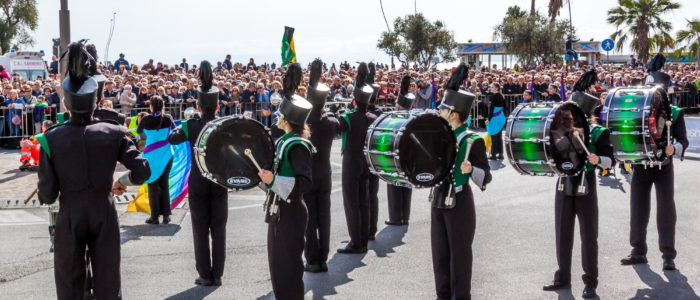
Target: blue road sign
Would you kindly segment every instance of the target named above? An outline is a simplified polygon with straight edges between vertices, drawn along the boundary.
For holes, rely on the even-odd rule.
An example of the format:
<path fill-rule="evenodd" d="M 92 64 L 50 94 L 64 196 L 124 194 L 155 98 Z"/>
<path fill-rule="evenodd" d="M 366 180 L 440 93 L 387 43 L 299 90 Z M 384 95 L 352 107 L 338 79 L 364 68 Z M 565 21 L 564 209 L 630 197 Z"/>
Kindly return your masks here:
<path fill-rule="evenodd" d="M 610 39 L 606 39 L 602 42 L 601 47 L 604 51 L 611 51 L 614 47 L 614 41 Z"/>

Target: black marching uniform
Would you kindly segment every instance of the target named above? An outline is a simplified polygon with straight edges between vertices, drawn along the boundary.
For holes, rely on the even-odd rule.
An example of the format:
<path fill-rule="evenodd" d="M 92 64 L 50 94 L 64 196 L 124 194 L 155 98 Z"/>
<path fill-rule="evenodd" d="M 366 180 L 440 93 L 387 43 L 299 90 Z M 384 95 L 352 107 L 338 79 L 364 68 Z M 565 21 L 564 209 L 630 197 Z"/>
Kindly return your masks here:
<path fill-rule="evenodd" d="M 304 237 L 306 230 L 308 215 L 306 206 L 302 199 L 303 195 L 311 190 L 313 184 L 312 179 L 312 153 L 316 151 L 311 143 L 294 132 L 288 132 L 277 140 L 275 160 L 273 169 L 274 177 L 270 184 L 265 184 L 261 182 L 260 187 L 267 191 L 267 199 L 265 205 L 266 216 L 265 220 L 268 224 L 267 242 L 268 260 L 272 287 L 276 299 L 304 299 L 304 284 L 303 279 L 304 267 L 302 256 L 305 245 Z M 294 94 L 302 77 L 301 67 L 297 63 L 289 64 L 284 80 L 284 97 L 275 115 L 282 118 L 291 126 L 304 127 L 312 106 L 306 99 Z"/>
<path fill-rule="evenodd" d="M 326 263 L 328 258 L 331 220 L 331 201 L 332 175 L 330 161 L 330 154 L 333 141 L 339 126 L 339 122 L 332 113 L 324 114 L 323 111 L 326 98 L 330 91 L 326 85 L 320 84 L 314 80 L 309 86 L 307 93 L 307 99 L 314 106 L 307 120 L 307 124 L 311 131 L 310 141 L 316 148 L 317 152 L 312 154 L 312 178 L 313 184 L 310 190 L 304 194 L 303 198 L 308 210 L 308 223 L 306 229 L 306 242 L 304 252 L 307 265 L 305 268 L 310 271 L 327 271 Z M 311 79 L 318 79 L 322 70 L 322 64 L 321 60 L 315 60 L 311 66 Z"/>
<path fill-rule="evenodd" d="M 387 193 L 388 213 L 389 219 L 384 223 L 388 225 L 408 225 L 410 214 L 411 205 L 412 187 L 401 186 L 392 184 L 387 184 Z M 410 83 L 410 76 L 407 75 L 402 79 L 400 93 L 396 101 L 396 109 L 406 111 L 410 108 L 415 99 L 415 95 L 408 93 L 408 86 Z"/>
<path fill-rule="evenodd" d="M 671 118 L 672 124 L 670 130 L 672 144 L 675 152 L 669 156 L 664 154 L 665 149 L 659 149 L 658 158 L 662 160 L 659 165 L 646 166 L 634 164 L 631 184 L 630 203 L 630 243 L 632 247 L 631 254 L 620 262 L 624 265 L 643 263 L 647 262 L 646 255 L 648 250 L 646 242 L 647 228 L 650 216 L 651 187 L 654 186 L 656 192 L 657 208 L 657 223 L 659 239 L 659 248 L 662 253 L 664 270 L 676 270 L 674 260 L 677 254 L 675 247 L 675 226 L 677 218 L 675 206 L 674 187 L 673 156 L 679 156 L 683 161 L 684 153 L 689 144 L 687 136 L 683 109 L 669 104 L 666 92 L 671 79 L 669 75 L 661 71 L 665 63 L 665 57 L 661 54 L 657 54 L 650 63 L 648 81 L 652 83 L 663 85 L 653 95 L 662 99 L 654 99 L 664 102 L 664 109 L 671 112 L 666 116 Z M 662 133 L 663 141 L 656 141 L 666 144 L 668 129 L 664 128 Z"/>
<path fill-rule="evenodd" d="M 433 188 L 430 195 L 431 204 L 431 242 L 433 269 L 437 299 L 471 299 L 472 247 L 476 226 L 476 219 L 474 197 L 469 182 L 470 177 L 482 191 L 491 180 L 490 168 L 484 141 L 479 135 L 469 132 L 466 125 L 463 124 L 454 130 L 457 140 L 457 156 L 450 175 L 437 187 Z M 448 109 L 452 112 L 459 112 L 468 116 L 472 105 L 476 98 L 473 94 L 458 89 L 468 73 L 468 69 L 463 62 L 454 72 L 446 87 L 446 93 L 439 109 Z M 472 173 L 464 174 L 461 170 L 461 165 L 467 159 L 472 165 Z"/>
<path fill-rule="evenodd" d="M 203 285 L 220 285 L 224 270 L 226 254 L 226 226 L 228 215 L 228 190 L 224 187 L 204 178 L 198 168 L 193 167 L 188 178 L 188 200 L 192 224 L 195 259 L 196 266 L 199 276 L 195 283 Z M 189 141 L 191 148 L 197 143 L 198 136 L 208 122 L 216 119 L 215 111 L 218 101 L 218 90 L 215 86 L 204 90 L 198 89 L 198 105 L 202 108 L 203 114 L 201 118 L 197 115 L 183 122 L 182 126 L 176 128 L 168 135 L 168 143 L 175 145 Z M 208 62 L 204 61 L 200 65 L 200 77 L 205 77 L 202 79 L 204 87 L 204 78 L 208 78 L 205 72 L 212 69 Z M 196 166 L 196 156 L 191 154 L 191 165 Z"/>
<path fill-rule="evenodd" d="M 642 165 L 633 165 L 630 199 L 630 213 L 631 217 L 630 226 L 630 243 L 633 248 L 631 254 L 637 256 L 645 256 L 647 252 L 646 236 L 650 215 L 651 187 L 654 186 L 656 192 L 657 210 L 657 223 L 659 239 L 659 249 L 664 260 L 672 260 L 676 258 L 675 235 L 676 213 L 674 195 L 674 186 L 673 156 L 678 156 L 682 158 L 683 153 L 689 144 L 687 137 L 683 109 L 672 107 L 676 111 L 671 128 L 672 143 L 675 139 L 674 147 L 675 151 L 674 155 L 666 158 L 661 164 L 660 168 L 656 166 L 646 167 Z"/>
<path fill-rule="evenodd" d="M 111 192 L 114 172 L 118 161 L 130 170 L 118 179 L 124 185 L 141 185 L 150 175 L 149 165 L 128 137 L 125 128 L 109 121 L 99 121 L 91 119 L 96 99 L 97 81 L 81 76 L 88 60 L 95 63 L 85 55 L 83 43 L 71 43 L 67 50 L 69 75 L 63 82 L 64 102 L 73 115 L 67 123 L 53 127 L 37 137 L 42 146 L 38 177 L 38 192 L 40 203 L 52 205 L 59 197 L 60 209 L 56 223 L 54 262 L 54 272 L 58 299 L 83 299 L 86 281 L 86 246 L 92 267 L 94 296 L 99 299 L 120 299 L 120 236 L 118 218 Z"/>
<path fill-rule="evenodd" d="M 379 177 L 373 174 L 369 173 L 368 177 L 369 179 L 368 192 L 370 213 L 369 220 L 369 225 L 368 240 L 374 240 L 377 232 L 378 214 L 378 203 Z M 370 105 L 368 108 L 368 113 L 372 114 L 376 120 L 382 114 L 382 110 L 377 109 L 376 105 Z M 376 91 L 378 93 L 378 85 Z"/>
<path fill-rule="evenodd" d="M 96 109 L 93 115 L 93 118 L 99 120 L 112 120 L 119 124 L 120 125 L 125 125 L 125 119 L 126 119 L 125 115 L 114 110 L 109 108 L 99 108 L 101 109 Z"/>
<path fill-rule="evenodd" d="M 363 152 L 367 129 L 376 119 L 375 115 L 368 112 L 364 106 L 343 115 L 340 121 L 339 131 L 343 134 L 342 186 L 344 206 L 350 241 L 346 248 L 339 249 L 340 252 L 348 252 L 357 253 L 366 251 L 370 234 L 370 217 L 369 179 L 371 175 Z M 367 104 L 373 90 L 366 84 L 356 89 L 354 101 Z"/>

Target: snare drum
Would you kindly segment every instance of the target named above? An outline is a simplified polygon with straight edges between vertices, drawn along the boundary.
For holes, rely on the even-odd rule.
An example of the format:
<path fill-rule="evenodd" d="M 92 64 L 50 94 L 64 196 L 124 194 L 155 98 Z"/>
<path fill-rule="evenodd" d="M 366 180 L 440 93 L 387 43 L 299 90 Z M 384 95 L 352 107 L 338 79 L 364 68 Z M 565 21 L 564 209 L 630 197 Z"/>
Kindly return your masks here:
<path fill-rule="evenodd" d="M 193 152 L 196 164 L 202 175 L 213 182 L 230 189 L 243 190 L 254 187 L 259 183 L 258 170 L 251 160 L 245 154 L 245 150 L 249 148 L 261 168 L 271 171 L 274 161 L 274 143 L 266 128 L 259 122 L 242 115 L 235 115 L 217 119 L 206 124 L 199 136 Z"/>
<path fill-rule="evenodd" d="M 408 187 L 431 187 L 437 184 L 450 174 L 456 158 L 456 138 L 449 124 L 435 112 L 412 111 L 414 112 L 397 111 L 385 113 L 378 117 L 368 129 L 366 137 L 366 145 L 364 151 L 365 157 L 371 172 L 388 183 Z"/>
<path fill-rule="evenodd" d="M 610 140 L 615 151 L 615 159 L 622 162 L 637 164 L 653 164 L 664 159 L 664 155 L 658 157 L 654 154 L 657 149 L 657 144 L 664 141 L 665 133 L 663 126 L 671 107 L 660 96 L 662 86 L 640 86 L 636 87 L 619 88 L 611 91 L 601 112 L 601 123 L 611 131 Z"/>

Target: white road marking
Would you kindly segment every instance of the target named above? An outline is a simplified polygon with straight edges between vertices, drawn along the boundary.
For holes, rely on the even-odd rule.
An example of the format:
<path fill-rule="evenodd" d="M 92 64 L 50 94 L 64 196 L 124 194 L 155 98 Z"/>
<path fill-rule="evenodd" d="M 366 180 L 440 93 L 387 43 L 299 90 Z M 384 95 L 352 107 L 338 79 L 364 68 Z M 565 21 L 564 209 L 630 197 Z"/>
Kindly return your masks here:
<path fill-rule="evenodd" d="M 256 204 L 252 205 L 249 205 L 233 207 L 230 207 L 229 210 L 237 210 L 251 208 L 255 207 L 262 208 L 262 204 Z"/>
<path fill-rule="evenodd" d="M 43 224 L 48 225 L 48 221 L 42 218 L 23 210 L 18 210 L 14 209 L 12 210 L 0 210 L 0 226 L 13 226 L 34 225 Z"/>
<path fill-rule="evenodd" d="M 340 163 L 334 162 L 330 162 L 330 164 L 338 167 L 342 167 L 342 164 Z"/>

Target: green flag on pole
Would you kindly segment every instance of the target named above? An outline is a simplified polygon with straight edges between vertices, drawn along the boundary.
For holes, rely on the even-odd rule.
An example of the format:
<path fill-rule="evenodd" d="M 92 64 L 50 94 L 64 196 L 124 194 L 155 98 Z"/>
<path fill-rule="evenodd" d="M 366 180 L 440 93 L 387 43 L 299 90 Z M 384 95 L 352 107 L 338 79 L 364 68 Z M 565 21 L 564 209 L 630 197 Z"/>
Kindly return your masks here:
<path fill-rule="evenodd" d="M 285 26 L 284 37 L 283 35 L 281 51 L 282 50 L 281 56 L 282 58 L 282 67 L 284 67 L 290 63 L 296 62 L 296 56 L 293 37 L 294 32 L 294 28 Z"/>

